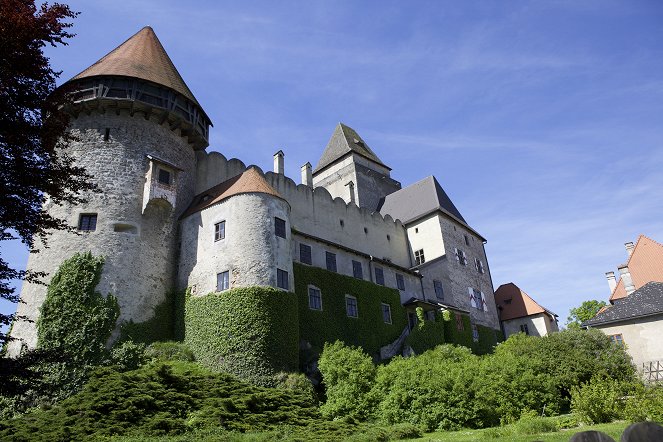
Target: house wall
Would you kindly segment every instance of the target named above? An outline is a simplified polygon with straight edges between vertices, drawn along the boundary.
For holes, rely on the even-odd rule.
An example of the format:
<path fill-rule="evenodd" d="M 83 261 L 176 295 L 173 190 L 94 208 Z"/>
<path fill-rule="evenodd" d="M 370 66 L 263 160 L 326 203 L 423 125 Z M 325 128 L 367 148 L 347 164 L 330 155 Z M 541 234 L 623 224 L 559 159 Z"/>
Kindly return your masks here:
<path fill-rule="evenodd" d="M 82 114 L 71 121 L 71 132 L 77 139 L 68 145 L 67 152 L 92 176 L 91 180 L 98 185 L 100 192 L 91 192 L 85 195 L 88 201 L 77 206 L 66 205 L 58 206 L 47 200 L 44 207 L 52 216 L 64 219 L 70 226 L 77 226 L 81 213 L 97 213 L 96 231 L 74 233 L 54 230 L 48 237 L 48 249 L 39 243 L 35 245 L 40 252 L 29 256 L 27 270 L 47 272 L 43 281 L 48 283 L 61 263 L 76 253 L 90 251 L 105 258 L 105 264 L 97 290 L 104 295 L 111 293 L 119 298 L 120 314 L 118 324 L 124 321 L 142 322 L 153 316 L 153 308 L 165 299 L 166 292 L 173 287 L 175 270 L 175 233 L 178 216 L 189 204 L 193 195 L 195 167 L 196 162 L 193 148 L 179 133 L 137 112 L 134 117 L 122 110 L 118 116 L 115 112 Z M 21 294 L 22 303 L 18 303 L 17 314 L 33 321 L 16 321 L 10 334 L 18 340 L 9 345 L 9 355 L 17 355 L 23 345 L 35 347 L 37 339 L 36 321 L 46 294 L 46 286 L 25 282 Z M 174 175 L 174 191 L 169 192 L 169 200 L 162 198 L 148 199 L 143 211 L 143 197 L 146 179 L 150 166 L 149 153 L 182 169 Z M 105 129 L 110 128 L 109 141 L 104 141 Z"/>
<path fill-rule="evenodd" d="M 607 335 L 622 334 L 623 339 L 627 352 L 631 355 L 633 362 L 640 371 L 642 368 L 642 364 L 650 361 L 663 360 L 663 331 L 663 314 L 649 317 L 635 319 L 612 324 L 594 326 Z"/>
<path fill-rule="evenodd" d="M 556 321 L 548 315 L 544 313 L 540 313 L 538 314 L 529 316 L 505 321 L 502 322 L 505 336 L 506 339 L 511 335 L 516 334 L 521 332 L 520 325 L 527 325 L 529 335 L 534 336 L 545 336 L 550 333 L 558 331 L 558 326 Z"/>
<path fill-rule="evenodd" d="M 182 220 L 180 227 L 181 249 L 179 261 L 178 284 L 180 288 L 190 287 L 193 295 L 203 295 L 217 290 L 217 274 L 228 271 L 230 288 L 252 286 L 277 286 L 277 268 L 288 272 L 290 290 L 294 287 L 291 247 L 292 235 L 290 231 L 289 208 L 287 202 L 267 194 L 253 193 L 235 195 L 220 203 L 193 214 Z M 286 239 L 275 236 L 274 217 L 278 217 L 286 221 Z M 225 238 L 215 242 L 215 224 L 225 220 Z"/>

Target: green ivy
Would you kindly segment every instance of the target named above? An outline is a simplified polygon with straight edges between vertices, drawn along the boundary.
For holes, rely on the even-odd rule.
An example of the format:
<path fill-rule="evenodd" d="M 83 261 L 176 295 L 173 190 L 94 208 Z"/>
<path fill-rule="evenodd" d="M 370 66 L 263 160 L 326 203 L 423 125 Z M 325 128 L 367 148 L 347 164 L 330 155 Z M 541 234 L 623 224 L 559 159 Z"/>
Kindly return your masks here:
<path fill-rule="evenodd" d="M 444 336 L 445 323 L 441 314 L 436 314 L 435 321 L 425 320 L 422 308 L 418 307 L 416 311 L 419 321 L 416 327 L 410 333 L 406 339 L 405 344 L 411 347 L 416 354 L 420 354 L 441 344 L 445 343 L 445 334 Z"/>
<path fill-rule="evenodd" d="M 460 314 L 462 321 L 462 328 L 460 331 L 458 328 L 455 315 L 459 314 L 458 313 L 446 311 L 444 317 L 444 326 L 445 342 L 462 346 L 469 348 L 473 348 L 473 340 L 470 316 L 465 314 Z"/>
<path fill-rule="evenodd" d="M 377 285 L 373 283 L 314 267 L 293 263 L 295 282 L 295 292 L 298 298 L 300 338 L 311 345 L 313 350 L 319 352 L 326 342 L 334 342 L 339 340 L 349 345 L 359 346 L 375 358 L 379 353 L 380 347 L 387 345 L 398 338 L 407 324 L 406 310 L 401 305 L 399 292 L 395 289 Z M 309 309 L 308 290 L 310 284 L 320 289 L 322 298 L 322 311 Z M 357 297 L 358 317 L 347 317 L 345 294 Z M 390 304 L 392 324 L 384 323 L 381 303 Z"/>
<path fill-rule="evenodd" d="M 95 291 L 100 279 L 104 261 L 103 257 L 94 257 L 89 253 L 78 253 L 63 262 L 49 284 L 46 297 L 40 311 L 37 327 L 38 340 L 37 347 L 46 350 L 58 350 L 82 364 L 95 364 L 101 361 L 106 354 L 106 345 L 119 315 L 119 306 L 116 298 L 110 294 L 106 297 Z"/>
<path fill-rule="evenodd" d="M 185 342 L 193 352 L 197 361 L 210 368 L 231 373 L 243 379 L 259 385 L 272 385 L 276 374 L 281 371 L 295 371 L 298 366 L 299 335 L 296 299 L 295 294 L 269 287 L 242 287 L 219 293 L 212 293 L 202 296 L 190 296 L 185 303 Z"/>
<path fill-rule="evenodd" d="M 149 320 L 138 323 L 131 321 L 126 322 L 121 325 L 119 342 L 124 342 L 129 340 L 138 343 L 149 344 L 153 342 L 166 341 L 174 340 L 179 341 L 183 340 L 184 334 L 184 304 L 186 296 L 186 290 L 177 291 L 173 290 L 166 293 L 164 301 L 155 307 L 153 316 Z"/>
<path fill-rule="evenodd" d="M 472 349 L 475 354 L 480 355 L 492 353 L 495 346 L 499 342 L 501 342 L 501 332 L 492 328 L 480 325 L 477 325 L 478 332 L 479 338 L 478 342 L 474 342 Z"/>

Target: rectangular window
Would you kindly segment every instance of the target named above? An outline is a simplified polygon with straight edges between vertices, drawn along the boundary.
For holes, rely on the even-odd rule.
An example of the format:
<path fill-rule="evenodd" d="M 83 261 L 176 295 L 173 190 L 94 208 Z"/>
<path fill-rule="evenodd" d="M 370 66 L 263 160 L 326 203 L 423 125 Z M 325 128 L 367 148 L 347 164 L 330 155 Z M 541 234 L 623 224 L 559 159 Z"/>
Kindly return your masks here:
<path fill-rule="evenodd" d="M 309 308 L 312 310 L 322 310 L 322 304 L 321 291 L 317 287 L 309 286 L 308 289 Z"/>
<path fill-rule="evenodd" d="M 312 264 L 312 251 L 311 246 L 304 244 L 300 244 L 300 262 L 310 265 Z"/>
<path fill-rule="evenodd" d="M 476 258 L 475 259 L 475 267 L 478 273 L 483 274 L 485 273 L 484 267 L 482 261 Z"/>
<path fill-rule="evenodd" d="M 286 224 L 285 220 L 276 217 L 274 218 L 275 222 L 275 235 L 279 237 L 286 238 Z"/>
<path fill-rule="evenodd" d="M 431 310 L 425 312 L 425 319 L 428 321 L 434 322 L 435 320 L 435 311 Z"/>
<path fill-rule="evenodd" d="M 434 289 L 435 293 L 437 299 L 442 300 L 444 299 L 444 292 L 443 287 L 441 281 L 437 280 L 433 280 Z"/>
<path fill-rule="evenodd" d="M 526 333 L 524 334 L 529 335 L 528 325 L 526 324 L 521 324 L 520 327 L 521 332 Z"/>
<path fill-rule="evenodd" d="M 612 342 L 622 347 L 624 346 L 623 338 L 622 334 L 617 334 L 613 335 L 610 335 L 609 337 Z"/>
<path fill-rule="evenodd" d="M 277 268 L 277 287 L 280 288 L 287 290 L 289 289 L 289 283 L 288 272 L 284 270 L 280 269 Z"/>
<path fill-rule="evenodd" d="M 217 241 L 221 240 L 225 238 L 225 221 L 221 221 L 221 222 L 215 224 L 215 227 L 214 240 Z"/>
<path fill-rule="evenodd" d="M 170 185 L 171 183 L 171 175 L 170 171 L 159 168 L 158 177 L 158 182 L 165 185 Z"/>
<path fill-rule="evenodd" d="M 455 313 L 456 324 L 458 332 L 459 331 L 464 331 L 464 324 L 462 316 L 460 313 Z"/>
<path fill-rule="evenodd" d="M 384 323 L 388 324 L 392 324 L 391 309 L 390 305 L 382 302 L 381 306 L 382 310 L 382 314 Z"/>
<path fill-rule="evenodd" d="M 405 289 L 405 284 L 403 275 L 399 274 L 396 274 L 396 278 L 397 286 L 398 289 L 404 291 Z"/>
<path fill-rule="evenodd" d="M 348 317 L 358 318 L 358 313 L 357 300 L 354 296 L 347 295 L 345 296 L 346 304 L 346 313 Z"/>
<path fill-rule="evenodd" d="M 81 214 L 79 220 L 78 230 L 83 231 L 95 231 L 97 222 L 97 214 Z"/>
<path fill-rule="evenodd" d="M 466 235 L 464 235 L 465 244 L 469 246 L 470 245 L 469 241 L 469 237 Z"/>
<path fill-rule="evenodd" d="M 326 252 L 326 266 L 327 270 L 334 272 L 337 272 L 336 255 L 336 254 L 330 252 Z"/>
<path fill-rule="evenodd" d="M 474 342 L 478 342 L 479 340 L 479 335 L 478 328 L 476 324 L 472 324 L 472 328 L 473 340 Z"/>
<path fill-rule="evenodd" d="M 353 276 L 358 279 L 363 279 L 363 268 L 361 262 L 353 260 L 352 262 L 353 266 Z"/>
<path fill-rule="evenodd" d="M 420 265 L 426 262 L 425 261 L 425 260 L 423 248 L 419 250 L 415 251 L 415 265 Z"/>
<path fill-rule="evenodd" d="M 464 266 L 467 265 L 467 261 L 465 253 L 463 250 L 456 248 L 455 247 L 455 252 L 456 258 L 459 263 Z"/>
<path fill-rule="evenodd" d="M 381 285 L 385 285 L 383 268 L 377 267 L 375 269 L 375 283 Z"/>
<path fill-rule="evenodd" d="M 217 276 L 217 292 L 219 292 L 230 289 L 229 288 L 229 271 L 224 271 L 226 272 L 218 273 Z"/>

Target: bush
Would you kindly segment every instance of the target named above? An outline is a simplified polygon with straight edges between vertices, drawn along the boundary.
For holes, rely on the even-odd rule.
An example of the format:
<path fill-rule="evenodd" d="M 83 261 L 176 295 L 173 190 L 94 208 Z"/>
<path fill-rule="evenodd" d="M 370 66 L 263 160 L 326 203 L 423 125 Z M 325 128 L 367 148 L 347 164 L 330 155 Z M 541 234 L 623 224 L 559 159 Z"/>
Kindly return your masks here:
<path fill-rule="evenodd" d="M 663 385 L 658 385 L 646 386 L 640 383 L 636 385 L 633 394 L 627 399 L 623 415 L 624 418 L 632 422 L 655 421 L 653 422 L 663 423 Z"/>
<path fill-rule="evenodd" d="M 280 372 L 275 375 L 275 387 L 290 391 L 297 392 L 305 396 L 311 398 L 312 403 L 317 403 L 316 393 L 312 383 L 303 373 L 294 373 Z"/>
<path fill-rule="evenodd" d="M 444 331 L 445 325 L 441 315 L 437 315 L 435 321 L 429 321 L 425 320 L 422 307 L 418 307 L 416 310 L 419 321 L 416 327 L 409 334 L 405 341 L 405 345 L 410 346 L 416 354 L 420 354 L 426 351 L 444 343 Z"/>
<path fill-rule="evenodd" d="M 110 359 L 109 363 L 118 367 L 122 371 L 134 370 L 144 364 L 148 359 L 145 354 L 146 346 L 141 343 L 135 343 L 132 341 L 125 341 L 115 346 L 111 351 Z"/>
<path fill-rule="evenodd" d="M 554 419 L 540 416 L 535 412 L 531 411 L 525 411 L 517 422 L 513 424 L 514 433 L 521 435 L 530 435 L 553 432 L 557 431 L 557 426 Z"/>
<path fill-rule="evenodd" d="M 608 423 L 620 417 L 623 406 L 622 399 L 624 394 L 625 386 L 615 379 L 595 377 L 591 381 L 572 388 L 571 410 L 576 414 L 587 424 Z"/>
<path fill-rule="evenodd" d="M 179 342 L 168 341 L 166 342 L 155 342 L 146 347 L 145 356 L 149 359 L 155 361 L 179 361 L 190 362 L 194 361 L 194 356 L 192 351 L 183 343 Z"/>
<path fill-rule="evenodd" d="M 326 343 L 318 363 L 319 369 L 323 377 L 323 382 L 326 388 L 327 401 L 319 408 L 324 416 L 333 418 L 344 417 L 363 420 L 371 415 L 373 406 L 369 393 L 375 379 L 376 369 L 370 357 L 358 347 L 347 346 L 339 341 L 332 344 Z"/>

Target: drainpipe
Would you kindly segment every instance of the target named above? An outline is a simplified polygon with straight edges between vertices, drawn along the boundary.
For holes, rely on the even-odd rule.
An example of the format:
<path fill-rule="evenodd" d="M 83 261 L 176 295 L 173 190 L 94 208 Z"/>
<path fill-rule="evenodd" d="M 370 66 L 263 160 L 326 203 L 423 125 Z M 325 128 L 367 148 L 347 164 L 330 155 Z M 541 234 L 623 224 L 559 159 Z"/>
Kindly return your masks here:
<path fill-rule="evenodd" d="M 370 281 L 374 283 L 373 268 L 372 264 L 374 259 L 372 255 L 369 255 L 369 271 Z"/>

